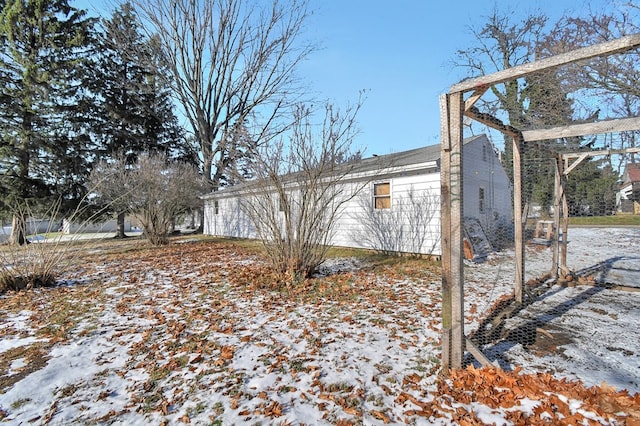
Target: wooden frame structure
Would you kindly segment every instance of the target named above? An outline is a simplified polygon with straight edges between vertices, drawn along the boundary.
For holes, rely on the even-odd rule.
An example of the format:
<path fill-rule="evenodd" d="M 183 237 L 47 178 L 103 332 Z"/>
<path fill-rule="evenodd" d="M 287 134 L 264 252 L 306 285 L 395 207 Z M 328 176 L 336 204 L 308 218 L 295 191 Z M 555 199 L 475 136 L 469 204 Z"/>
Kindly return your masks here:
<path fill-rule="evenodd" d="M 538 72 L 592 58 L 620 53 L 640 47 L 640 33 L 576 50 L 541 60 L 464 81 L 451 86 L 449 93 L 440 96 L 441 131 L 441 148 L 442 306 L 442 366 L 444 372 L 462 367 L 465 350 L 470 352 L 484 366 L 491 363 L 472 342 L 465 337 L 464 326 L 463 215 L 462 166 L 463 116 L 468 117 L 510 136 L 513 142 L 514 228 L 515 238 L 516 270 L 514 281 L 515 301 L 522 303 L 525 267 L 524 256 L 524 227 L 526 219 L 523 211 L 522 188 L 522 165 L 520 150 L 522 144 L 533 141 L 635 130 L 640 130 L 640 117 L 600 121 L 544 129 L 528 130 L 517 129 L 488 114 L 480 112 L 474 105 L 491 86 Z M 559 230 L 561 206 L 563 213 L 563 248 L 560 247 L 557 231 L 552 270 L 553 275 L 557 277 L 558 267 L 566 269 L 566 241 L 568 212 L 564 186 L 568 174 L 582 161 L 591 156 L 612 154 L 597 150 L 594 152 L 561 155 L 557 159 L 554 220 Z"/>

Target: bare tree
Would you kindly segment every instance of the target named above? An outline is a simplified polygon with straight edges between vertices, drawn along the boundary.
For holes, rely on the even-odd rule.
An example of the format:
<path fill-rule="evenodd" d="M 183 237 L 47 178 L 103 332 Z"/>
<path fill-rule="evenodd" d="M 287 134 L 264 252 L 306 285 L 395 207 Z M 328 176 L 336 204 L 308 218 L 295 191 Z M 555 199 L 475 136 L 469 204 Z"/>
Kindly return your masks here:
<path fill-rule="evenodd" d="M 475 44 L 463 50 L 458 50 L 453 61 L 453 65 L 466 70 L 470 78 L 489 74 L 529 62 L 533 60 L 537 43 L 547 22 L 547 17 L 541 13 L 531 13 L 523 19 L 515 22 L 513 16 L 496 8 L 481 27 L 470 29 L 475 39 Z M 510 124 L 517 127 L 523 128 L 526 99 L 523 92 L 525 81 L 512 80 L 490 87 L 493 98 L 484 97 L 481 101 L 484 108 L 495 115 L 499 109 L 505 112 Z"/>
<path fill-rule="evenodd" d="M 458 52 L 454 63 L 459 67 L 466 69 L 471 77 L 492 73 L 534 61 L 544 54 L 543 43 L 548 37 L 547 16 L 541 12 L 533 12 L 521 19 L 515 19 L 515 15 L 504 11 L 495 10 L 480 28 L 472 30 L 476 39 L 474 45 Z M 569 124 L 573 119 L 573 100 L 568 94 L 566 85 L 556 70 L 534 73 L 522 79 L 513 79 L 490 87 L 490 92 L 478 102 L 479 107 L 520 130 Z M 565 138 L 563 139 L 539 141 L 523 144 L 519 148 L 524 167 L 523 171 L 527 177 L 523 182 L 523 206 L 518 206 L 526 211 L 533 201 L 546 208 L 552 201 L 555 157 L 558 151 L 579 145 L 580 140 Z M 513 138 L 504 134 L 504 166 L 509 176 L 513 179 Z"/>
<path fill-rule="evenodd" d="M 636 49 L 622 54 L 595 58 L 581 64 L 564 67 L 561 74 L 564 83 L 570 90 L 578 92 L 587 101 L 582 104 L 583 116 L 593 119 L 612 117 L 632 117 L 640 115 L 640 88 L 637 83 L 640 78 L 640 54 Z M 623 3 L 610 1 L 604 8 L 600 3 L 583 16 L 566 16 L 559 20 L 544 42 L 544 54 L 549 56 L 602 42 L 613 40 L 640 31 L 640 7 L 631 3 Z M 609 135 L 594 142 L 607 148 L 631 148 L 638 145 L 636 132 L 624 132 L 617 135 Z M 610 163 L 619 174 L 624 164 L 624 155 L 618 164 Z"/>
<path fill-rule="evenodd" d="M 394 209 L 375 209 L 371 194 L 363 192 L 358 196 L 359 213 L 353 217 L 361 226 L 352 230 L 351 237 L 363 245 L 386 254 L 410 253 L 415 254 L 431 254 L 440 242 L 440 234 L 438 216 L 440 209 L 440 201 L 438 195 L 429 190 L 417 190 L 412 187 L 405 194 L 394 198 L 393 203 Z"/>
<path fill-rule="evenodd" d="M 325 105 L 324 118 L 320 126 L 312 124 L 312 112 L 307 106 L 298 106 L 294 112 L 295 121 L 287 137 L 283 135 L 276 143 L 261 147 L 253 165 L 252 174 L 256 178 L 244 184 L 245 195 L 242 208 L 251 220 L 276 270 L 286 274 L 294 282 L 311 275 L 325 259 L 335 231 L 334 226 L 345 204 L 354 197 L 366 186 L 367 182 L 347 182 L 345 178 L 353 172 L 358 162 L 339 162 L 353 157 L 353 139 L 356 134 L 355 119 L 361 103 L 341 111 L 329 104 Z"/>
<path fill-rule="evenodd" d="M 169 162 L 166 155 L 161 153 L 142 154 L 134 165 L 128 166 L 123 155 L 109 163 L 101 162 L 92 174 L 91 181 L 95 187 L 94 192 L 103 202 L 116 204 L 118 209 L 132 213 L 141 221 L 145 237 L 154 245 L 166 244 L 172 231 L 175 218 L 192 209 L 200 207 L 201 200 L 197 197 L 203 193 L 202 179 L 196 168 L 189 164 L 178 162 Z"/>
<path fill-rule="evenodd" d="M 313 48 L 299 40 L 307 13 L 307 0 L 274 1 L 257 3 L 249 0 L 133 0 L 134 5 L 148 26 L 148 30 L 158 36 L 163 54 L 167 59 L 174 78 L 173 88 L 199 144 L 202 157 L 204 175 L 213 189 L 217 189 L 229 165 L 248 152 L 234 146 L 237 139 L 230 136 L 241 127 L 250 130 L 254 141 L 262 142 L 281 120 L 283 111 L 288 111 L 292 100 L 299 96 L 300 92 L 294 70 Z"/>
<path fill-rule="evenodd" d="M 112 159 L 108 160 L 102 160 L 95 164 L 89 176 L 88 183 L 93 193 L 89 198 L 92 202 L 92 204 L 98 206 L 104 213 L 117 215 L 117 227 L 116 238 L 122 238 L 126 237 L 124 224 L 125 213 L 129 213 L 129 209 L 132 203 L 131 199 L 135 193 L 136 183 L 131 180 L 132 177 L 127 166 L 129 163 L 126 153 L 121 152 L 114 154 Z M 100 216 L 94 217 L 99 220 Z"/>

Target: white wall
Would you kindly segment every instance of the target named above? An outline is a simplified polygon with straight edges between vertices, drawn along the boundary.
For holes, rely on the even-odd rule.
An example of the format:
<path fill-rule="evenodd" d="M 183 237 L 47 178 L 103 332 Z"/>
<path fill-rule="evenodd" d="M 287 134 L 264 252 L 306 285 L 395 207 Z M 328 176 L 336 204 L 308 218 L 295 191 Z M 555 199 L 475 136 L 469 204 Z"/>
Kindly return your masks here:
<path fill-rule="evenodd" d="M 432 168 L 410 173 L 398 173 L 369 182 L 356 196 L 345 204 L 333 231 L 332 244 L 339 246 L 366 248 L 388 251 L 397 251 L 440 255 L 440 171 Z M 479 137 L 464 145 L 464 162 L 463 166 L 464 180 L 464 217 L 475 217 L 479 219 L 486 233 L 490 238 L 507 235 L 512 229 L 511 185 L 494 149 L 487 139 Z M 211 235 L 247 238 L 257 238 L 255 230 L 247 216 L 243 213 L 238 200 L 232 192 L 218 195 L 218 214 L 215 214 L 214 200 L 206 199 L 204 233 Z M 391 209 L 373 209 L 373 185 L 377 182 L 391 182 Z M 479 210 L 479 188 L 485 188 L 485 209 Z M 351 194 L 364 185 L 360 183 L 345 183 L 348 187 L 346 192 Z"/>
<path fill-rule="evenodd" d="M 97 223 L 85 222 L 83 223 L 71 222 L 64 218 L 63 223 L 63 234 L 80 233 L 116 232 L 117 228 L 117 220 L 109 220 Z M 130 220 L 125 220 L 124 228 L 125 232 L 130 232 L 132 229 L 132 225 Z"/>
<path fill-rule="evenodd" d="M 439 171 L 417 175 L 386 178 L 381 178 L 369 183 L 356 197 L 347 203 L 338 223 L 333 241 L 335 245 L 342 246 L 374 249 L 392 252 L 396 251 L 427 254 L 440 254 L 440 188 Z M 389 182 L 391 186 L 391 207 L 387 209 L 374 209 L 373 188 L 375 183 L 384 183 Z"/>
<path fill-rule="evenodd" d="M 485 233 L 493 245 L 499 247 L 501 243 L 500 239 L 510 238 L 513 229 L 512 222 L 513 213 L 512 206 L 511 184 L 505 171 L 500 163 L 499 158 L 492 145 L 489 141 L 482 137 L 464 145 L 463 151 L 463 182 L 464 216 L 477 218 L 480 222 Z M 480 188 L 484 189 L 484 209 L 480 210 Z"/>
<path fill-rule="evenodd" d="M 243 238 L 256 238 L 257 236 L 253 225 L 247 215 L 242 211 L 238 197 L 226 197 L 218 200 L 217 214 L 214 200 L 205 200 L 204 207 L 204 220 L 203 234 L 210 235 Z"/>
<path fill-rule="evenodd" d="M 346 193 L 355 196 L 343 205 L 333 231 L 331 240 L 333 245 L 340 246 L 390 250 L 395 251 L 416 252 L 428 254 L 439 254 L 440 223 L 439 194 L 439 172 L 402 177 L 383 178 L 367 183 L 360 182 L 346 183 L 347 188 Z M 217 198 L 217 214 L 214 200 L 209 199 L 205 200 L 205 214 L 204 233 L 210 235 L 246 238 L 257 238 L 256 232 L 250 220 L 242 211 L 238 198 L 234 196 Z M 373 186 L 374 182 L 391 182 L 392 207 L 388 210 L 373 210 Z M 410 211 L 415 210 L 414 206 L 409 206 L 411 193 L 417 201 L 413 204 L 419 203 L 427 198 L 431 201 L 430 206 L 421 205 L 420 216 L 429 215 L 429 221 L 421 221 L 419 229 L 411 223 Z M 386 238 L 380 238 L 380 232 L 386 232 Z M 382 240 L 387 243 L 385 247 L 380 246 Z M 382 224 L 390 225 L 380 229 Z M 418 237 L 420 242 L 415 242 Z"/>

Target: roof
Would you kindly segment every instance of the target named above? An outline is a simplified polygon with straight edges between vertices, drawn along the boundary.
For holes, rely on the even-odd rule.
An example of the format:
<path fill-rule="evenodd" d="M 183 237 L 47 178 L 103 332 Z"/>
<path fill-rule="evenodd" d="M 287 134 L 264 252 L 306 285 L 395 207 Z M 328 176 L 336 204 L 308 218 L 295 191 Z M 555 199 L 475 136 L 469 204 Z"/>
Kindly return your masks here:
<path fill-rule="evenodd" d="M 343 166 L 351 168 L 350 173 L 365 174 L 368 172 L 391 168 L 395 169 L 432 163 L 432 167 L 440 160 L 441 150 L 440 144 L 436 144 L 410 150 L 382 155 L 377 155 L 347 163 Z M 232 193 L 244 187 L 244 183 L 235 186 L 223 188 L 218 191 L 200 197 L 204 199 L 219 197 L 226 193 Z M 465 145 L 479 139 L 486 139 L 486 135 L 482 134 L 464 139 L 463 144 Z"/>
<path fill-rule="evenodd" d="M 441 149 L 440 144 L 436 144 L 406 151 L 376 156 L 358 160 L 362 165 L 357 167 L 358 171 L 376 170 L 381 164 L 395 167 L 400 167 L 413 165 L 428 162 L 438 161 L 440 159 Z M 478 139 L 482 138 L 486 139 L 486 135 L 482 134 L 464 139 L 463 144 L 467 144 Z"/>

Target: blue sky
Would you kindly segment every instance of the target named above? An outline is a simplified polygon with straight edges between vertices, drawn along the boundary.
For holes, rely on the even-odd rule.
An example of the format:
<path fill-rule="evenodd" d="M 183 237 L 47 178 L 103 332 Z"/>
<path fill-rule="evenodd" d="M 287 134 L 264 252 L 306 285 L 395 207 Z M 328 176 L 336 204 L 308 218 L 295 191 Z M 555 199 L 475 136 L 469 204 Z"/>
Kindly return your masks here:
<path fill-rule="evenodd" d="M 311 11 L 304 36 L 319 47 L 300 68 L 300 76 L 319 100 L 327 100 L 339 106 L 357 102 L 359 91 L 366 90 L 366 99 L 357 118 L 360 132 L 355 142 L 356 148 L 365 150 L 365 155 L 391 153 L 439 143 L 439 96 L 464 77 L 463 71 L 454 69 L 451 62 L 457 50 L 466 48 L 475 42 L 469 27 L 480 28 L 495 8 L 519 18 L 532 12 L 542 11 L 555 20 L 566 12 L 570 13 L 585 8 L 586 0 L 435 0 L 308 0 Z M 112 0 L 92 1 L 80 0 L 74 3 L 79 7 L 86 7 L 93 13 L 112 12 Z M 592 7 L 604 6 L 609 0 L 590 0 Z"/>
<path fill-rule="evenodd" d="M 367 149 L 365 154 L 385 154 L 439 143 L 439 95 L 447 92 L 450 86 L 463 78 L 462 70 L 453 69 L 451 62 L 457 50 L 464 49 L 474 42 L 469 27 L 479 28 L 496 7 L 523 16 L 530 12 L 539 10 L 556 19 L 566 11 L 580 10 L 584 5 L 583 0 L 537 0 L 523 1 L 451 0 L 447 1 L 399 0 L 385 2 L 373 0 L 311 0 L 314 11 L 308 22 L 308 34 L 323 47 L 304 64 L 303 75 L 320 96 L 340 105 L 355 101 L 360 90 L 367 90 L 367 98 L 358 117 L 360 132 L 356 144 Z"/>

